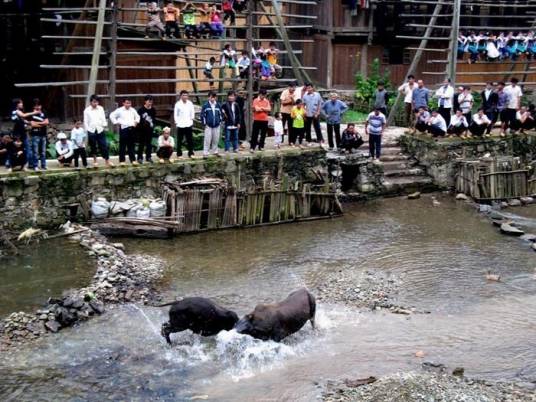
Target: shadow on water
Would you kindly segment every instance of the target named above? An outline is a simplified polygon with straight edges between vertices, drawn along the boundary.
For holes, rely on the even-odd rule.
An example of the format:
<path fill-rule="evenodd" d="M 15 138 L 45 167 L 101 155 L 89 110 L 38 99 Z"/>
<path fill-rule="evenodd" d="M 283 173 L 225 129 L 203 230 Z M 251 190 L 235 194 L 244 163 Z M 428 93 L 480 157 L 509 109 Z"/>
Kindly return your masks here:
<path fill-rule="evenodd" d="M 521 240 L 502 236 L 488 221 L 463 204 L 444 199 L 440 208 L 432 207 L 430 198 L 413 201 L 391 199 L 349 207 L 345 217 L 337 220 L 264 228 L 207 233 L 183 237 L 167 242 L 126 240 L 127 251 L 160 256 L 168 263 L 167 276 L 162 288 L 165 302 L 179 296 L 205 295 L 242 315 L 250 311 L 257 303 L 279 300 L 296 288 L 305 285 L 312 289 L 322 283 L 327 274 L 341 270 L 348 272 L 381 271 L 401 278 L 402 286 L 397 296 L 399 303 L 432 312 L 427 315 L 400 316 L 384 312 L 359 312 L 340 305 L 318 304 L 318 321 L 320 329 L 314 332 L 309 325 L 281 343 L 258 341 L 230 330 L 215 337 L 203 338 L 188 332 L 172 335 L 173 345 L 169 348 L 158 333 L 161 323 L 167 320 L 167 308 L 125 305 L 91 321 L 8 356 L 0 362 L 0 394 L 9 400 L 32 400 L 85 399 L 183 400 L 193 397 L 232 401 L 271 400 L 311 401 L 319 394 L 314 382 L 334 378 L 377 375 L 418 368 L 423 361 L 415 358 L 415 351 L 424 350 L 427 360 L 465 367 L 467 375 L 495 379 L 536 381 L 536 312 L 535 256 Z M 504 283 L 486 282 L 484 274 L 488 269 L 501 274 Z"/>

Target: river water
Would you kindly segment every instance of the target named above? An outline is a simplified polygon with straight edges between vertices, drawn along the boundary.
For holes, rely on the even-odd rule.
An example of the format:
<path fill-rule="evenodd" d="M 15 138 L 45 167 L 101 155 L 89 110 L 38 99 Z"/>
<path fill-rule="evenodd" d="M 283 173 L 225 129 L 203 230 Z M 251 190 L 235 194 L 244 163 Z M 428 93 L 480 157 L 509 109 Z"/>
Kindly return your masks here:
<path fill-rule="evenodd" d="M 280 343 L 257 341 L 230 331 L 211 338 L 203 338 L 187 333 L 173 335 L 174 343 L 170 349 L 159 336 L 159 329 L 167 314 L 166 308 L 125 305 L 75 328 L 68 329 L 39 343 L 3 357 L 0 363 L 0 394 L 3 400 L 141 400 L 310 401 L 319 397 L 322 384 L 331 379 L 377 376 L 419 368 L 423 361 L 439 362 L 451 367 L 463 366 L 467 376 L 527 382 L 536 382 L 536 255 L 522 240 L 503 236 L 485 219 L 465 204 L 441 196 L 441 206 L 433 207 L 429 196 L 419 200 L 387 199 L 347 207 L 345 216 L 339 219 L 244 230 L 234 230 L 185 236 L 167 242 L 125 240 L 127 252 L 155 255 L 166 260 L 168 270 L 161 287 L 165 300 L 191 295 L 208 296 L 243 315 L 257 303 L 279 300 L 298 287 L 306 285 L 311 288 L 321 283 L 328 273 L 344 269 L 358 274 L 369 270 L 394 275 L 403 283 L 397 299 L 400 304 L 432 312 L 407 316 L 391 314 L 385 311 L 364 312 L 341 305 L 322 303 L 317 308 L 317 331 L 308 326 Z M 484 275 L 487 269 L 502 274 L 502 283 L 487 282 Z M 419 349 L 426 353 L 423 360 L 414 356 Z"/>

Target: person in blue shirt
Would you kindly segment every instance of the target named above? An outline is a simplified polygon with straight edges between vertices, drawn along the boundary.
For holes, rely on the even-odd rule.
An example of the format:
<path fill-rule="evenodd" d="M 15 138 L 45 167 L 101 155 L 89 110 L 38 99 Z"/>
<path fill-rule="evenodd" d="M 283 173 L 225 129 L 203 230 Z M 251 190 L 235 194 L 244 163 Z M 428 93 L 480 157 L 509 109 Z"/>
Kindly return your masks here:
<path fill-rule="evenodd" d="M 322 112 L 326 118 L 327 126 L 327 132 L 329 148 L 334 149 L 333 133 L 335 133 L 335 144 L 338 149 L 341 143 L 340 126 L 342 115 L 348 110 L 348 106 L 345 103 L 338 99 L 337 93 L 330 93 L 330 100 L 326 102 L 322 105 Z"/>
<path fill-rule="evenodd" d="M 369 137 L 369 146 L 370 158 L 372 158 L 375 163 L 379 163 L 381 155 L 381 141 L 383 132 L 385 127 L 387 123 L 385 115 L 381 112 L 380 108 L 375 108 L 375 110 L 368 115 L 365 125 L 365 132 Z"/>
<path fill-rule="evenodd" d="M 220 138 L 220 127 L 223 121 L 223 113 L 220 105 L 217 101 L 217 96 L 213 91 L 209 95 L 209 100 L 203 105 L 200 116 L 203 126 L 205 126 L 204 137 L 204 148 L 203 153 L 204 157 L 208 156 L 210 152 L 219 157 L 218 146 Z"/>
<path fill-rule="evenodd" d="M 429 91 L 424 85 L 423 80 L 418 80 L 417 84 L 417 88 L 414 89 L 412 95 L 412 100 L 414 112 L 417 113 L 420 107 L 428 108 L 428 104 L 430 97 Z"/>

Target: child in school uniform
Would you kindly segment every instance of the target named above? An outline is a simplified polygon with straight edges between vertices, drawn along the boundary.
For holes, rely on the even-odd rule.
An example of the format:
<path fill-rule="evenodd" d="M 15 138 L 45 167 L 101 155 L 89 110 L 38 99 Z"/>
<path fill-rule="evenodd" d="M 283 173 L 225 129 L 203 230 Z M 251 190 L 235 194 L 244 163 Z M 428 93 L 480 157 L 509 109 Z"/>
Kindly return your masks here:
<path fill-rule="evenodd" d="M 281 144 L 283 143 L 284 130 L 283 125 L 282 114 L 279 112 L 275 114 L 273 123 L 275 146 L 279 149 Z"/>

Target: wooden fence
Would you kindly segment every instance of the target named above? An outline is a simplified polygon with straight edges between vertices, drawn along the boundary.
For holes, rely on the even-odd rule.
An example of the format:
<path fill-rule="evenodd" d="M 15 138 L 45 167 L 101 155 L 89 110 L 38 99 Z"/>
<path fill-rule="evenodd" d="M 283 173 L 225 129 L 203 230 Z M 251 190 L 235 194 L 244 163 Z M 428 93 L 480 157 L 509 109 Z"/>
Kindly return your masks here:
<path fill-rule="evenodd" d="M 298 182 L 290 182 L 286 176 L 280 182 L 266 179 L 261 187 L 251 187 L 244 191 L 239 191 L 235 188 L 218 179 L 197 180 L 193 182 L 183 183 L 166 183 L 163 193 L 163 198 L 167 205 L 167 217 L 176 224 L 175 233 L 194 232 L 233 227 L 244 227 L 315 219 L 342 214 L 342 208 L 330 184 L 315 186 Z"/>
<path fill-rule="evenodd" d="M 456 191 L 468 195 L 477 200 L 498 200 L 516 198 L 526 196 L 533 194 L 536 189 L 536 182 L 533 178 L 529 180 L 529 169 L 523 166 L 519 158 L 511 157 L 506 157 L 502 158 L 485 158 L 478 160 L 467 160 L 463 161 L 459 164 L 456 182 Z"/>

